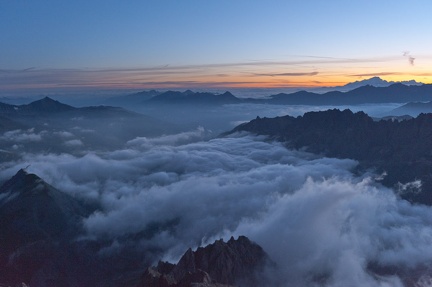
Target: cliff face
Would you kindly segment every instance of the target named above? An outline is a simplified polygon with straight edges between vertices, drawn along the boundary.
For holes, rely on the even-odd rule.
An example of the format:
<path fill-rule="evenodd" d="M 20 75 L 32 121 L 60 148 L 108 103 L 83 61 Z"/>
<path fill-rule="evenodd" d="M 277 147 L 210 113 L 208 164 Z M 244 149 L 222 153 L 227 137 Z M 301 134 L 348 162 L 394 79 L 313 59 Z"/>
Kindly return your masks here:
<path fill-rule="evenodd" d="M 311 112 L 297 118 L 288 116 L 273 118 L 258 118 L 235 128 L 232 132 L 239 131 L 246 131 L 262 135 L 267 135 L 274 139 L 284 142 L 288 147 L 297 149 L 304 148 L 313 153 L 323 154 L 330 157 L 358 159 L 362 168 L 376 168 L 379 173 L 386 171 L 387 175 L 382 183 L 391 187 L 395 187 L 403 198 L 413 202 L 432 205 L 432 155 L 431 151 L 432 141 L 432 114 L 421 114 L 417 118 L 401 121 L 395 121 L 387 120 L 375 121 L 363 112 L 353 113 L 348 110 L 340 111 L 335 109 L 322 112 Z M 413 192 L 406 189 L 406 183 L 421 179 L 422 188 Z"/>
<path fill-rule="evenodd" d="M 155 267 L 151 267 L 146 270 L 142 278 L 142 283 L 138 286 L 155 287 L 177 287 L 200 286 L 216 287 L 229 286 L 256 286 L 260 279 L 258 274 L 270 261 L 267 255 L 260 246 L 252 242 L 244 236 L 240 236 L 236 241 L 233 237 L 226 243 L 222 240 L 218 240 L 208 246 L 199 248 L 195 251 L 189 248 L 176 265 L 165 262 L 161 262 Z"/>

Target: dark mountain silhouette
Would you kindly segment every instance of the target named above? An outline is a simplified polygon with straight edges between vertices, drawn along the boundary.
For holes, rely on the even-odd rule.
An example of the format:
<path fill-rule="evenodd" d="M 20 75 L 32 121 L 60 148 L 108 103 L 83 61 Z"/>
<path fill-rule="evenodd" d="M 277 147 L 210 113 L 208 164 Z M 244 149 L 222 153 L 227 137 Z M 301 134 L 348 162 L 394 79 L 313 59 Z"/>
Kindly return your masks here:
<path fill-rule="evenodd" d="M 161 92 L 155 90 L 151 90 L 149 91 L 144 91 L 136 93 L 120 96 L 113 97 L 106 100 L 105 103 L 108 105 L 118 106 L 125 107 L 133 107 L 134 105 L 141 104 L 145 101 L 146 101 L 157 95 L 161 94 Z"/>
<path fill-rule="evenodd" d="M 0 237 L 0 282 L 15 284 L 19 282 L 35 282 L 42 277 L 41 273 L 45 272 L 48 277 L 65 271 L 61 265 L 65 263 L 67 253 L 64 247 L 69 245 L 71 240 L 82 232 L 81 219 L 91 213 L 93 208 L 56 189 L 34 174 L 30 174 L 21 169 L 9 180 L 0 187 L 0 224 L 1 228 Z M 56 283 L 64 286 L 61 278 L 56 278 Z M 71 278 L 63 278 L 67 280 Z"/>
<path fill-rule="evenodd" d="M 1 206 L 0 213 L 1 226 L 3 231 L 9 231 L 1 234 L 0 238 L 3 242 L 2 247 L 5 247 L 11 244 L 12 248 L 34 241 L 50 238 L 57 238 L 66 235 L 78 226 L 80 216 L 88 215 L 85 208 L 75 199 L 51 186 L 34 174 L 30 174 L 21 168 L 16 175 L 6 182 L 0 188 L 1 197 L 0 202 Z M 14 236 L 14 240 L 3 241 L 5 235 Z"/>
<path fill-rule="evenodd" d="M 22 129 L 32 129 L 36 132 L 45 131 L 54 131 L 62 130 L 70 131 L 84 139 L 83 144 L 88 144 L 88 147 L 96 148 L 113 147 L 123 145 L 125 141 L 130 140 L 139 136 L 158 136 L 164 134 L 174 133 L 180 131 L 176 125 L 148 116 L 117 107 L 107 106 L 95 106 L 76 108 L 46 97 L 42 99 L 26 105 L 11 105 L 0 103 L 0 117 L 5 119 L 0 125 L 0 132 Z M 43 150 L 47 149 L 60 152 L 61 146 L 56 145 L 55 141 L 34 143 L 27 147 L 33 151 Z"/>
<path fill-rule="evenodd" d="M 0 116 L 0 132 L 3 132 L 11 130 L 22 129 L 27 127 L 23 124 L 17 122 L 6 117 L 2 116 Z"/>
<path fill-rule="evenodd" d="M 218 105 L 238 103 L 242 101 L 233 95 L 229 91 L 222 94 L 216 94 L 205 92 L 199 92 L 195 93 L 189 90 L 188 90 L 184 92 L 172 91 L 168 91 L 155 96 L 146 101 L 146 104 L 161 104 L 170 105 L 174 104 L 177 105 L 181 104 L 208 105 Z"/>
<path fill-rule="evenodd" d="M 430 102 L 410 102 L 395 109 L 390 112 L 391 114 L 396 115 L 406 115 L 416 116 L 422 113 L 431 113 L 432 111 L 432 101 L 428 101 Z"/>
<path fill-rule="evenodd" d="M 82 225 L 82 219 L 88 216 L 100 207 L 84 202 L 58 190 L 45 182 L 38 176 L 21 169 L 0 187 L 0 283 L 6 286 L 16 286 L 22 282 L 34 287 L 51 286 L 137 286 L 165 286 L 163 285 L 148 285 L 168 278 L 177 284 L 168 286 L 191 286 L 192 282 L 200 282 L 204 284 L 195 286 L 227 286 L 225 284 L 247 284 L 241 286 L 258 286 L 250 283 L 260 279 L 258 272 L 270 262 L 267 255 L 259 246 L 242 236 L 235 241 L 233 237 L 226 243 L 220 240 L 204 248 L 199 248 L 194 252 L 189 249 L 177 265 L 161 262 L 157 268 L 149 268 L 140 280 L 141 275 L 152 259 L 154 254 L 160 254 L 160 250 L 139 250 L 136 242 L 151 235 L 153 229 L 166 228 L 156 225 L 141 233 L 114 239 L 123 245 L 121 252 L 101 256 L 100 251 L 112 245 L 111 241 L 84 239 L 85 231 Z"/>
<path fill-rule="evenodd" d="M 174 91 L 168 91 L 154 96 L 141 102 L 142 106 L 163 105 L 193 105 L 210 106 L 227 104 L 246 103 L 296 105 L 352 105 L 370 103 L 405 103 L 415 101 L 432 101 L 432 84 L 424 84 L 414 83 L 410 81 L 404 83 L 396 83 L 386 82 L 390 85 L 377 87 L 370 84 L 365 85 L 365 83 L 373 83 L 383 80 L 372 78 L 370 82 L 366 81 L 354 89 L 345 92 L 334 90 L 324 93 L 320 93 L 301 91 L 290 93 L 281 93 L 273 95 L 268 98 L 255 99 L 249 98 L 238 98 L 226 91 L 224 94 L 202 93 L 195 93 L 189 90 L 184 92 Z"/>
<path fill-rule="evenodd" d="M 3 115 L 12 116 L 35 115 L 39 114 L 42 115 L 65 112 L 72 111 L 77 109 L 73 107 L 59 102 L 48 97 L 44 98 L 30 103 L 31 104 L 17 105 L 11 105 L 3 103 L 0 103 L 0 113 Z"/>
<path fill-rule="evenodd" d="M 150 265 L 152 250 L 143 250 L 136 246 L 138 241 L 148 234 L 135 234 L 128 237 L 114 239 L 124 245 L 120 253 L 106 254 L 100 252 L 114 243 L 109 240 L 86 238 L 86 233 L 82 224 L 82 220 L 101 208 L 91 202 L 84 202 L 58 190 L 45 182 L 35 174 L 28 173 L 24 170 L 19 170 L 12 178 L 4 183 L 0 188 L 0 285 L 13 286 L 23 282 L 33 287 L 58 286 L 70 287 L 87 286 L 134 286 L 139 282 L 140 276 L 145 268 Z"/>
<path fill-rule="evenodd" d="M 146 287 L 179 287 L 206 286 L 211 287 L 234 286 L 259 286 L 260 279 L 259 274 L 270 262 L 268 256 L 259 245 L 252 242 L 246 237 L 241 236 L 236 240 L 232 237 L 226 244 L 222 239 L 216 241 L 208 246 L 199 248 L 195 251 L 189 248 L 176 265 L 165 262 L 161 262 L 155 267 L 151 267 L 146 270 L 139 286 Z"/>
<path fill-rule="evenodd" d="M 345 85 L 341 87 L 344 90 L 350 90 L 358 88 L 362 86 L 371 85 L 369 86 L 380 87 L 387 87 L 393 84 L 399 83 L 410 86 L 411 85 L 421 85 L 423 84 L 415 81 L 416 80 L 400 81 L 402 82 L 388 81 L 384 80 L 379 77 L 375 76 L 368 79 L 352 82 Z"/>
<path fill-rule="evenodd" d="M 29 104 L 25 105 L 21 105 L 20 109 L 28 110 L 33 112 L 48 113 L 53 113 L 70 111 L 75 109 L 77 109 L 73 107 L 59 102 L 48 97 L 43 98 L 43 99 L 32 102 Z"/>
<path fill-rule="evenodd" d="M 104 113 L 109 116 L 113 114 L 128 116 L 136 116 L 137 113 L 126 110 L 122 108 L 109 106 L 94 106 L 77 108 L 60 102 L 47 97 L 24 105 L 12 105 L 0 103 L 0 114 L 9 117 L 19 117 L 28 116 L 35 117 L 42 116 L 44 117 L 57 115 L 86 116 L 103 115 Z"/>
<path fill-rule="evenodd" d="M 413 101 L 428 101 L 432 100 L 432 85 L 430 84 L 408 86 L 400 83 L 396 83 L 386 87 L 375 87 L 370 85 L 362 86 L 353 90 L 346 92 L 333 91 L 322 94 L 308 92 L 302 91 L 294 93 L 288 94 L 283 93 L 271 96 L 266 102 L 274 104 L 311 105 L 346 105 L 353 104 L 376 103 L 405 103 Z"/>
<path fill-rule="evenodd" d="M 413 202 L 432 205 L 432 155 L 430 151 L 432 144 L 432 114 L 421 114 L 416 118 L 399 121 L 387 120 L 375 121 L 363 112 L 353 113 L 349 110 L 340 111 L 335 109 L 322 112 L 310 112 L 301 117 L 294 117 L 288 116 L 273 118 L 258 118 L 235 128 L 232 132 L 239 131 L 248 131 L 256 134 L 267 135 L 273 138 L 286 143 L 288 147 L 298 149 L 304 148 L 312 153 L 323 154 L 330 157 L 357 159 L 360 163 L 359 169 L 374 168 L 380 173 L 386 171 L 388 175 L 383 179 L 383 184 L 394 187 L 402 198 Z M 421 179 L 422 185 L 420 190 L 416 184 L 406 184 Z"/>
<path fill-rule="evenodd" d="M 5 96 L 1 97 L 0 98 L 0 102 L 3 103 L 9 104 L 16 105 L 26 104 L 31 102 L 35 100 L 34 99 L 33 97 L 27 97 L 13 96 L 11 97 Z"/>

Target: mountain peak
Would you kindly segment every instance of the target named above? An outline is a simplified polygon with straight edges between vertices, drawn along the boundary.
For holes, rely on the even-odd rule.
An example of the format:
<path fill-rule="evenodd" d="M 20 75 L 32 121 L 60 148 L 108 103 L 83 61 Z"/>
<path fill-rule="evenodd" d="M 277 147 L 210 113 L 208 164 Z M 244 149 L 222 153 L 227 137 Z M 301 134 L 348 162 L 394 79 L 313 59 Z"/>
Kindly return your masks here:
<path fill-rule="evenodd" d="M 376 87 L 387 87 L 391 85 L 396 83 L 400 84 L 409 85 L 421 85 L 423 84 L 415 81 L 416 80 L 398 81 L 389 81 L 382 79 L 379 76 L 375 76 L 368 79 L 361 80 L 349 83 L 341 87 L 350 90 L 358 88 L 362 86 L 369 85 Z"/>
<path fill-rule="evenodd" d="M 5 193 L 15 193 L 17 192 L 21 193 L 25 192 L 29 192 L 35 189 L 37 185 L 42 184 L 47 184 L 43 180 L 36 175 L 29 173 L 24 169 L 20 169 L 14 176 L 3 184 L 0 188 L 0 194 Z"/>
<path fill-rule="evenodd" d="M 25 242 L 29 242 L 52 237 L 57 237 L 69 232 L 74 233 L 80 229 L 80 218 L 88 213 L 83 205 L 77 200 L 69 195 L 58 190 L 47 183 L 38 176 L 28 172 L 24 169 L 20 169 L 17 173 L 0 187 L 0 222 L 2 222 L 2 230 L 15 239 L 0 236 L 0 244 L 6 244 L 10 247 L 17 246 Z"/>
<path fill-rule="evenodd" d="M 24 106 L 26 109 L 31 111 L 38 112 L 46 112 L 50 113 L 57 112 L 62 112 L 72 110 L 76 109 L 75 108 L 71 106 L 62 103 L 47 96 L 39 100 L 35 101 L 34 101 L 29 104 Z"/>
<path fill-rule="evenodd" d="M 255 272 L 261 269 L 270 261 L 267 255 L 260 246 L 252 242 L 246 236 L 240 236 L 236 241 L 233 236 L 229 241 L 225 242 L 221 239 L 204 247 L 200 247 L 194 252 L 190 247 L 185 253 L 176 265 L 168 263 L 160 262 L 157 267 L 149 267 L 144 274 L 141 286 L 162 286 L 166 287 L 191 286 L 231 286 L 240 281 L 251 283 L 249 286 L 257 286 L 258 277 L 257 279 Z"/>

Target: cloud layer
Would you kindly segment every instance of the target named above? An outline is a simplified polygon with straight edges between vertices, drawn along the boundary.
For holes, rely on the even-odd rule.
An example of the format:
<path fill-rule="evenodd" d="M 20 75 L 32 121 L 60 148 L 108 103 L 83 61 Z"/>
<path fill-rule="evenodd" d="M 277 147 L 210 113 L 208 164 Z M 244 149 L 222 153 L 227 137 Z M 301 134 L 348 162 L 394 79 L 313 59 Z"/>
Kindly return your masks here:
<path fill-rule="evenodd" d="M 64 154 L 26 154 L 20 161 L 0 164 L 0 179 L 5 180 L 20 168 L 31 164 L 28 170 L 37 174 L 56 187 L 75 196 L 100 203 L 103 208 L 83 221 L 88 237 L 109 239 L 113 241 L 110 252 L 119 251 L 122 247 L 118 240 L 137 233 L 147 234 L 137 244 L 143 248 L 158 248 L 163 251 L 164 259 L 175 260 L 189 247 L 196 247 L 222 237 L 227 238 L 232 235 L 245 235 L 260 244 L 277 264 L 278 272 L 274 277 L 283 286 L 311 286 L 320 284 L 328 286 L 401 286 L 401 279 L 395 276 L 372 276 L 368 267 L 371 262 L 379 266 L 398 266 L 412 270 L 423 264 L 430 264 L 432 257 L 432 209 L 425 206 L 413 206 L 397 198 L 392 191 L 374 182 L 373 175 L 354 176 L 350 171 L 358 164 L 354 161 L 319 157 L 299 151 L 288 150 L 281 143 L 267 142 L 265 138 L 241 134 L 230 137 L 201 141 L 206 135 L 202 128 L 192 132 L 161 138 L 138 138 L 127 143 L 124 149 L 104 153 L 90 152 L 81 157 Z"/>

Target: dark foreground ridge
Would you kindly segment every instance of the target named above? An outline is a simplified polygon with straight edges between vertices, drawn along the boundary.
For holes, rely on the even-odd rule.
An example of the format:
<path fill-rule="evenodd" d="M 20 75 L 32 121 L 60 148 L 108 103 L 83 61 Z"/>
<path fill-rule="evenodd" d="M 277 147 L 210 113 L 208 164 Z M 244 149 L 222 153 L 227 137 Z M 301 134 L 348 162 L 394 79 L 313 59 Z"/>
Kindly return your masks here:
<path fill-rule="evenodd" d="M 151 267 L 146 270 L 142 278 L 142 282 L 138 287 L 179 287 L 200 286 L 204 287 L 243 286 L 260 286 L 260 282 L 259 273 L 270 261 L 267 255 L 260 246 L 252 242 L 247 237 L 241 236 L 236 240 L 232 237 L 226 244 L 222 239 L 216 241 L 208 246 L 199 248 L 195 251 L 189 248 L 176 265 L 166 262 L 161 262 L 155 267 Z"/>
<path fill-rule="evenodd" d="M 211 287 L 234 286 L 264 286 L 256 283 L 264 278 L 260 271 L 267 267 L 270 260 L 262 248 L 242 235 L 236 241 L 232 237 L 227 243 L 221 240 L 195 251 L 188 249 L 177 265 L 162 262 L 156 267 L 147 268 L 162 253 L 158 250 L 136 248 L 140 240 L 152 235 L 151 230 L 116 238 L 123 246 L 122 251 L 108 254 L 101 252 L 113 244 L 110 240 L 85 238 L 86 233 L 81 220 L 101 208 L 75 198 L 59 190 L 45 182 L 38 176 L 21 169 L 0 187 L 0 287 L 28 286 L 35 287 L 58 286 L 70 287 L 91 286 L 99 287 L 138 286 L 177 286 L 204 286 Z"/>
<path fill-rule="evenodd" d="M 0 224 L 1 228 L 0 237 L 0 282 L 14 286 L 20 282 L 25 282 L 35 286 L 42 286 L 41 281 L 50 278 L 53 284 L 66 285 L 68 273 L 65 269 L 68 263 L 66 251 L 71 239 L 83 231 L 80 223 L 82 218 L 89 215 L 90 211 L 77 200 L 49 185 L 36 175 L 28 173 L 22 169 L 0 187 Z M 57 275 L 64 274 L 64 279 Z"/>
<path fill-rule="evenodd" d="M 402 198 L 413 202 L 432 205 L 432 114 L 421 114 L 416 118 L 400 121 L 385 120 L 375 121 L 363 112 L 354 113 L 349 110 L 342 111 L 335 109 L 321 112 L 310 112 L 298 117 L 287 116 L 272 118 L 258 118 L 235 128 L 230 132 L 246 131 L 262 135 L 267 135 L 274 139 L 285 142 L 288 147 L 298 149 L 305 148 L 310 152 L 338 158 L 350 158 L 360 161 L 360 168 L 375 168 L 378 173 L 387 172 L 382 184 L 395 188 Z M 421 180 L 421 188 L 418 183 L 416 180 Z"/>

